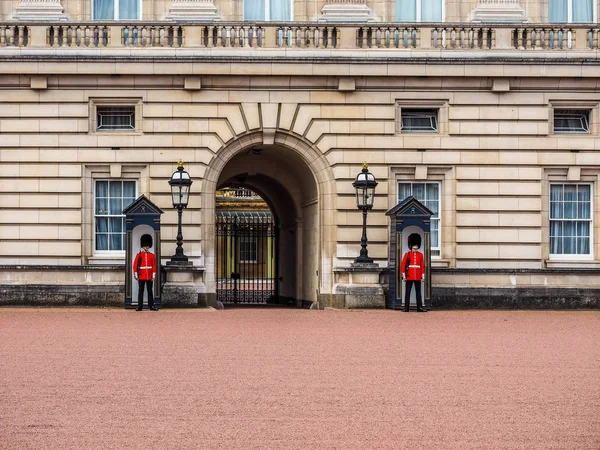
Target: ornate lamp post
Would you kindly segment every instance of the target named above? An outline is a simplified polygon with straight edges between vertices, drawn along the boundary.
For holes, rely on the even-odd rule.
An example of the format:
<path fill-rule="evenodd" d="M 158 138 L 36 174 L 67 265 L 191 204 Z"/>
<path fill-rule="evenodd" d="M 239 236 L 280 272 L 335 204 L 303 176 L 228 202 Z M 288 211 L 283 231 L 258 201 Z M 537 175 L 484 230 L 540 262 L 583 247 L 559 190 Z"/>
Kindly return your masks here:
<path fill-rule="evenodd" d="M 180 158 L 178 162 L 177 172 L 174 172 L 169 182 L 171 189 L 173 206 L 178 210 L 178 222 L 177 245 L 176 252 L 171 258 L 171 262 L 176 263 L 184 263 L 188 261 L 188 257 L 184 254 L 182 245 L 183 241 L 182 230 L 182 210 L 188 206 L 190 188 L 193 183 L 188 173 L 183 169 L 183 162 Z"/>
<path fill-rule="evenodd" d="M 355 260 L 356 263 L 373 263 L 373 259 L 368 257 L 367 244 L 366 227 L 367 211 L 373 207 L 374 196 L 377 183 L 373 174 L 368 171 L 368 166 L 366 162 L 364 162 L 362 171 L 357 176 L 353 184 L 356 194 L 357 207 L 363 211 L 363 225 L 360 254 Z"/>

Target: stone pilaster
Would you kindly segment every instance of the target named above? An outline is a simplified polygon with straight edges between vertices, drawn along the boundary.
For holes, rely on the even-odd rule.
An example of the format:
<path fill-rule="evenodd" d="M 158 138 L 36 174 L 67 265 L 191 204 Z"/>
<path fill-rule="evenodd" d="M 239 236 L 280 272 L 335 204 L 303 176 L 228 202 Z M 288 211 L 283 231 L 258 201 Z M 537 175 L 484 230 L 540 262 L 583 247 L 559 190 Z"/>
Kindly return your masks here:
<path fill-rule="evenodd" d="M 212 0 L 174 0 L 170 8 L 166 18 L 170 20 L 213 21 L 217 21 L 221 20 L 217 9 Z"/>
<path fill-rule="evenodd" d="M 370 8 L 365 4 L 365 0 L 326 0 L 326 3 L 321 10 L 322 14 L 318 21 L 321 22 L 373 22 L 375 19 Z"/>
<path fill-rule="evenodd" d="M 523 9 L 520 5 L 518 0 L 479 0 L 479 3 L 473 12 L 472 17 L 472 22 L 503 22 L 520 23 L 527 22 L 527 18 Z"/>
<path fill-rule="evenodd" d="M 62 5 L 60 0 L 23 0 L 16 6 L 13 18 L 18 20 L 31 21 L 46 20 L 50 21 L 67 20 L 67 16 Z"/>

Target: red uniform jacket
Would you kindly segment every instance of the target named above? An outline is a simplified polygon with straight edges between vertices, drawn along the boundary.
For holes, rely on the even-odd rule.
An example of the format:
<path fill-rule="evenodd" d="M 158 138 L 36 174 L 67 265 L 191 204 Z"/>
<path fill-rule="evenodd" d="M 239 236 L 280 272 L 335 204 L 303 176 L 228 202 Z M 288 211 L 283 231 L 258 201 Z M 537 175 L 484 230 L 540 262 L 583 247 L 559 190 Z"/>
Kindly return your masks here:
<path fill-rule="evenodd" d="M 153 280 L 155 276 L 156 272 L 156 264 L 155 257 L 153 253 L 147 252 L 142 251 L 137 254 L 134 260 L 133 265 L 133 271 L 138 274 L 138 280 Z"/>
<path fill-rule="evenodd" d="M 406 280 L 413 280 L 420 281 L 425 273 L 425 266 L 423 254 L 419 252 L 415 252 L 409 251 L 404 255 L 401 266 L 400 265 L 401 274 L 406 276 Z M 408 272 L 406 272 L 406 267 L 408 264 Z"/>

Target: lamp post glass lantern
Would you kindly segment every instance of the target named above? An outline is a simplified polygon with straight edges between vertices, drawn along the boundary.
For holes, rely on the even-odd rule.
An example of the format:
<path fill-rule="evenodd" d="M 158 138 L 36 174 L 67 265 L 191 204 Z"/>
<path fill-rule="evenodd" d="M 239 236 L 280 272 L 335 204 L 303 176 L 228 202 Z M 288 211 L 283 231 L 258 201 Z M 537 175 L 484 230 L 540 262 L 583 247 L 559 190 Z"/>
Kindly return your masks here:
<path fill-rule="evenodd" d="M 188 260 L 183 251 L 182 220 L 182 210 L 187 207 L 189 199 L 189 194 L 192 183 L 193 183 L 188 173 L 183 169 L 183 161 L 180 159 L 178 163 L 177 171 L 173 173 L 169 183 L 171 190 L 173 206 L 178 210 L 178 222 L 177 245 L 175 255 L 171 256 L 171 261 L 176 262 L 187 262 Z"/>
<path fill-rule="evenodd" d="M 373 259 L 368 257 L 367 245 L 366 226 L 367 213 L 369 209 L 372 209 L 374 201 L 375 189 L 378 183 L 377 183 L 373 174 L 368 171 L 368 165 L 364 161 L 363 168 L 356 178 L 353 184 L 356 194 L 357 208 L 363 211 L 363 225 L 360 254 L 355 260 L 356 263 L 373 263 Z"/>

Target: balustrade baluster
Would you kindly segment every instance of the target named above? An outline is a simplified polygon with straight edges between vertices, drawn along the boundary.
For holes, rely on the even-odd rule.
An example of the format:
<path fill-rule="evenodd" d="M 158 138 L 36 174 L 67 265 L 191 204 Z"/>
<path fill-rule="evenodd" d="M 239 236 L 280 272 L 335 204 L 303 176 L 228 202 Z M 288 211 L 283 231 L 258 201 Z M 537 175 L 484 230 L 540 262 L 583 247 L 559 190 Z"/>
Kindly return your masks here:
<path fill-rule="evenodd" d="M 24 45 L 24 26 L 18 26 L 18 32 L 19 30 L 18 37 L 18 45 L 19 47 L 23 47 Z"/>
<path fill-rule="evenodd" d="M 84 40 L 83 45 L 86 48 L 91 46 L 91 31 L 90 26 L 85 26 L 84 30 L 84 34 L 83 39 Z"/>
<path fill-rule="evenodd" d="M 558 47 L 561 49 L 563 49 L 563 45 L 564 33 L 562 28 L 558 30 Z"/>
<path fill-rule="evenodd" d="M 575 42 L 575 36 L 571 29 L 570 28 L 567 32 L 567 47 L 568 49 L 572 49 L 574 46 Z"/>
<path fill-rule="evenodd" d="M 0 47 L 5 47 L 6 45 L 6 27 L 0 27 Z"/>
<path fill-rule="evenodd" d="M 251 48 L 254 46 L 254 27 L 252 26 L 250 26 L 247 31 L 247 46 Z"/>
<path fill-rule="evenodd" d="M 246 41 L 247 41 L 246 36 L 246 31 L 244 27 L 242 26 L 241 25 L 238 29 L 239 36 L 238 34 L 238 36 L 240 48 L 241 46 L 242 48 L 247 46 Z"/>

